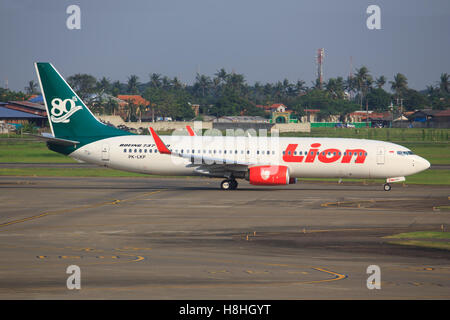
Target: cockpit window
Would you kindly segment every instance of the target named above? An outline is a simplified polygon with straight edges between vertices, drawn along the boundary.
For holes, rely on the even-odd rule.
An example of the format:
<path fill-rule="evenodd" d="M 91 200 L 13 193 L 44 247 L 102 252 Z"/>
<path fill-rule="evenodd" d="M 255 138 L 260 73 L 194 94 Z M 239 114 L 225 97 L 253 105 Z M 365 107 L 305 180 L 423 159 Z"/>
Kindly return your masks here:
<path fill-rule="evenodd" d="M 397 154 L 400 155 L 413 155 L 415 154 L 411 151 L 397 151 Z"/>

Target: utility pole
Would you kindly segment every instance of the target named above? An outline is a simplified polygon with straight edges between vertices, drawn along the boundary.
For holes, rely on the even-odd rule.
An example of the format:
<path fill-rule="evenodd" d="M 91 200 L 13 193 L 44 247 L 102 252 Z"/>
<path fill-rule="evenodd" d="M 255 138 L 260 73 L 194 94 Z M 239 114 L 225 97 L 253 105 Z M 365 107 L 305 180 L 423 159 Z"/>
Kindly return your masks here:
<path fill-rule="evenodd" d="M 152 122 L 154 123 L 155 122 L 154 115 L 154 105 L 153 107 L 151 103 L 152 117 Z"/>
<path fill-rule="evenodd" d="M 366 128 L 367 128 L 369 127 L 368 122 L 369 115 L 368 110 L 368 100 L 366 95 Z"/>
<path fill-rule="evenodd" d="M 319 84 L 319 89 L 322 89 L 323 81 L 323 66 L 324 52 L 324 48 L 320 48 L 317 52 L 317 67 L 318 65 L 317 73 L 317 77 Z"/>

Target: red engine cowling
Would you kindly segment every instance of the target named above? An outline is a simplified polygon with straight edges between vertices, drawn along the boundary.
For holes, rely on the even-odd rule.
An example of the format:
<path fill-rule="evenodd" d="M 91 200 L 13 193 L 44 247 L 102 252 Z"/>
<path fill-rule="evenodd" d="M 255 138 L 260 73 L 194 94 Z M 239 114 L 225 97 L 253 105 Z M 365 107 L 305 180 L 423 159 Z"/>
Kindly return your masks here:
<path fill-rule="evenodd" d="M 291 180 L 290 180 L 288 167 L 284 166 L 273 166 L 267 165 L 265 166 L 255 166 L 249 168 L 249 180 L 250 184 L 257 185 L 284 185 L 289 184 Z"/>

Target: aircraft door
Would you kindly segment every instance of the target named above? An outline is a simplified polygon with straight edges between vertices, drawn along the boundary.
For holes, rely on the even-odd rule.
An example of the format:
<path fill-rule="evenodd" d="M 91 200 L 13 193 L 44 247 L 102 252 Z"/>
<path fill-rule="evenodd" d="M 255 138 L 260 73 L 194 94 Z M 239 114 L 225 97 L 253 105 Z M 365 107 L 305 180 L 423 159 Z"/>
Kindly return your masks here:
<path fill-rule="evenodd" d="M 377 159 L 377 164 L 384 164 L 385 162 L 385 151 L 384 147 L 377 147 L 376 157 Z"/>
<path fill-rule="evenodd" d="M 102 148 L 102 152 L 101 159 L 103 161 L 109 161 L 109 145 L 107 144 L 103 144 Z"/>

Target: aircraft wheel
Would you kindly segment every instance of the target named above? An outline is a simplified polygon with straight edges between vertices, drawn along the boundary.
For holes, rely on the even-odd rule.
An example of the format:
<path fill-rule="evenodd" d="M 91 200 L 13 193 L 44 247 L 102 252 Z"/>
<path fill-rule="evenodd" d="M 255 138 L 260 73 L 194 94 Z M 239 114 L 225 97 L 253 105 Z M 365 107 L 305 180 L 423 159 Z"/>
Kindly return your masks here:
<path fill-rule="evenodd" d="M 221 189 L 224 190 L 232 190 L 232 181 L 230 180 L 223 180 L 221 183 Z"/>
<path fill-rule="evenodd" d="M 384 187 L 384 191 L 390 191 L 391 189 L 391 188 L 390 184 L 386 183 L 385 185 L 384 183 L 383 189 Z"/>
<path fill-rule="evenodd" d="M 231 180 L 231 190 L 236 190 L 238 186 L 238 182 L 235 180 Z"/>

